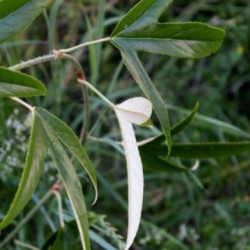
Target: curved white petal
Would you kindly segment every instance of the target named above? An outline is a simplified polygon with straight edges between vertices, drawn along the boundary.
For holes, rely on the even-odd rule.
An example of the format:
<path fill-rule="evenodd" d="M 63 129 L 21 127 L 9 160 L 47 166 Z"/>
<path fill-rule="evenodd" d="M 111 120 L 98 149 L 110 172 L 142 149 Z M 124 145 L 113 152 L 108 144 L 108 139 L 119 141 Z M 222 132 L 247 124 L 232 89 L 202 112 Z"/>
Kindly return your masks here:
<path fill-rule="evenodd" d="M 137 97 L 128 100 L 116 106 L 115 110 L 119 123 L 121 130 L 123 141 L 123 145 L 127 164 L 128 180 L 128 202 L 129 206 L 128 213 L 128 229 L 126 245 L 125 250 L 129 249 L 132 244 L 137 233 L 141 217 L 141 213 L 143 201 L 143 188 L 144 184 L 143 177 L 143 169 L 141 160 L 133 128 L 132 123 L 140 124 L 146 122 L 150 117 L 152 110 L 152 106 L 150 102 L 146 99 L 141 97 Z"/>

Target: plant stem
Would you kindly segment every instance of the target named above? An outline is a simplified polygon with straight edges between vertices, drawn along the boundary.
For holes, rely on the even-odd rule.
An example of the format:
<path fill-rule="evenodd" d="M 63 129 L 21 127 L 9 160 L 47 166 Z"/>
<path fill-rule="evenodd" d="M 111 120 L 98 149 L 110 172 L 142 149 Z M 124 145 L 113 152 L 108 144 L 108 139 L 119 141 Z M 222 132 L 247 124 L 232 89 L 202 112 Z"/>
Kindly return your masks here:
<path fill-rule="evenodd" d="M 80 73 L 84 75 L 85 75 L 82 67 L 78 60 L 73 56 L 67 54 L 63 54 L 63 53 L 60 55 L 59 55 L 58 59 L 64 59 L 68 60 L 72 62 L 76 70 L 76 74 Z M 55 55 L 57 52 L 60 53 L 61 53 L 60 51 L 54 51 Z"/>
<path fill-rule="evenodd" d="M 11 99 L 20 104 L 27 108 L 32 112 L 34 109 L 34 107 L 33 107 L 27 103 L 20 99 L 16 97 L 12 97 L 9 99 Z"/>
<path fill-rule="evenodd" d="M 32 246 L 28 244 L 22 242 L 18 240 L 15 240 L 15 244 L 18 246 L 26 248 L 33 250 L 39 250 L 39 248 Z"/>
<path fill-rule="evenodd" d="M 55 53 L 50 53 L 50 54 L 42 56 L 28 60 L 29 61 L 22 62 L 13 66 L 9 67 L 9 69 L 17 71 L 21 71 L 23 69 L 39 64 L 50 61 L 54 59 L 55 60 L 58 58 L 60 58 L 60 56 L 57 57 Z M 67 58 L 64 55 L 64 53 L 68 53 L 78 49 L 84 47 L 103 42 L 110 41 L 110 37 L 105 37 L 107 38 L 104 38 L 88 42 L 80 44 L 76 46 L 70 48 L 58 50 L 57 51 L 61 53 L 61 57 L 63 58 Z"/>
<path fill-rule="evenodd" d="M 84 118 L 83 123 L 80 134 L 79 139 L 83 146 L 86 142 L 88 133 L 90 117 L 90 110 L 89 99 L 88 90 L 86 86 L 82 85 L 81 86 L 83 97 Z"/>
<path fill-rule="evenodd" d="M 20 71 L 26 68 L 39 64 L 50 61 L 54 59 L 54 60 L 56 59 L 55 55 L 51 53 L 51 54 L 46 55 L 31 59 L 27 61 L 23 62 L 20 63 L 13 66 L 9 67 L 10 70 L 19 71 Z"/>
<path fill-rule="evenodd" d="M 63 228 L 64 228 L 65 224 L 64 226 L 63 214 L 62 201 L 62 199 L 60 193 L 57 191 L 53 190 L 53 192 L 57 200 L 59 213 L 60 227 Z"/>
<path fill-rule="evenodd" d="M 95 44 L 100 43 L 101 43 L 105 42 L 110 41 L 110 37 L 105 37 L 107 38 L 104 38 L 88 42 L 80 44 L 76 46 L 70 48 L 64 49 L 60 49 L 59 51 L 63 53 L 68 53 L 78 49 L 81 48 Z"/>
<path fill-rule="evenodd" d="M 3 246 L 9 242 L 15 235 L 19 230 L 34 214 L 53 194 L 54 192 L 51 188 L 42 198 L 35 206 L 22 220 L 15 228 L 15 229 L 11 231 L 8 235 L 3 241 L 0 245 L 0 249 L 3 249 Z"/>
<path fill-rule="evenodd" d="M 84 43 L 78 45 L 67 49 L 56 50 L 49 54 L 28 60 L 29 61 L 22 62 L 13 66 L 9 67 L 9 69 L 16 71 L 20 71 L 26 68 L 39 64 L 53 60 L 61 59 L 65 59 L 70 60 L 73 64 L 77 72 L 76 73 L 79 82 L 79 79 L 84 81 L 85 75 L 83 70 L 78 60 L 74 57 L 64 53 L 68 53 L 80 48 L 103 42 L 110 41 L 110 37 L 106 37 L 106 38 L 99 39 L 97 40 Z M 85 144 L 87 138 L 87 134 L 88 132 L 90 115 L 89 112 L 89 102 L 88 91 L 85 83 L 82 86 L 83 99 L 84 117 L 83 125 L 80 134 L 80 138 L 79 138 L 83 145 Z M 31 106 L 19 99 L 15 97 L 14 97 L 10 98 L 26 107 L 32 111 L 33 109 Z M 99 92 L 103 98 L 111 107 L 115 106 Z"/>
<path fill-rule="evenodd" d="M 83 98 L 83 103 L 84 115 L 82 128 L 80 134 L 79 139 L 83 145 L 84 145 L 87 139 L 87 136 L 89 127 L 90 113 L 89 108 L 90 110 L 89 103 L 89 99 L 88 90 L 86 86 L 85 85 L 81 85 L 82 92 Z M 59 53 L 59 57 L 62 58 L 70 60 L 73 64 L 77 72 L 76 73 L 77 77 L 81 79 L 83 79 L 85 78 L 85 74 L 78 60 L 74 57 L 70 55 L 66 54 L 64 54 L 60 55 L 61 51 L 56 51 Z"/>
<path fill-rule="evenodd" d="M 70 60 L 73 64 L 76 70 L 76 74 L 79 79 L 80 75 L 83 79 L 85 76 L 83 69 L 81 65 L 77 59 L 71 55 L 65 54 L 61 51 L 54 50 L 52 54 L 47 55 L 28 60 L 28 61 L 9 67 L 9 69 L 17 71 L 19 71 L 26 68 L 49 61 L 53 60 L 62 59 Z M 89 116 L 90 118 L 89 109 L 89 102 L 88 91 L 86 87 L 87 86 L 82 86 L 83 98 L 84 118 L 83 125 L 80 136 L 80 140 L 84 146 L 86 141 L 89 125 Z M 17 102 L 18 102 L 31 110 L 33 109 L 31 106 L 19 99 L 15 97 L 11 98 Z"/>
<path fill-rule="evenodd" d="M 74 65 L 78 71 L 81 71 L 82 69 L 81 65 L 75 57 L 65 54 L 63 52 L 55 50 L 53 53 L 28 60 L 29 61 L 22 62 L 13 66 L 9 67 L 10 70 L 19 71 L 20 71 L 26 68 L 47 62 L 52 60 L 63 59 L 67 59 L 73 62 Z"/>
<path fill-rule="evenodd" d="M 107 105 L 108 104 L 111 108 L 115 109 L 116 108 L 114 104 L 110 101 L 100 92 L 90 83 L 85 80 L 79 79 L 79 77 L 77 81 L 79 82 L 79 83 L 84 85 L 91 89 L 92 91 L 96 93 L 99 97 L 103 99 L 104 103 L 105 101 Z"/>

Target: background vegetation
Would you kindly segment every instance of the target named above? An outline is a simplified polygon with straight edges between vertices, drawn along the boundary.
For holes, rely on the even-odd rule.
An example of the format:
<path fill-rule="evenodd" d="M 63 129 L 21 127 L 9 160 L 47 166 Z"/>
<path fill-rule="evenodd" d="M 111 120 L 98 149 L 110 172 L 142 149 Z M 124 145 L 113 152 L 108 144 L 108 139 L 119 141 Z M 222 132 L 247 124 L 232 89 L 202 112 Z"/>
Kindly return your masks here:
<path fill-rule="evenodd" d="M 142 221 L 134 249 L 190 249 L 225 250 L 232 249 L 243 250 L 250 249 L 250 169 L 250 161 L 249 154 L 241 157 L 201 161 L 199 167 L 195 172 L 203 187 L 187 175 L 178 173 L 145 171 L 145 191 Z M 197 100 L 201 105 L 198 113 L 230 123 L 250 133 L 250 86 L 250 3 L 246 0 L 211 0 L 193 1 L 176 0 L 162 19 L 172 21 L 201 21 L 224 28 L 227 33 L 223 46 L 217 54 L 198 60 L 169 58 L 165 56 L 142 54 L 144 64 L 165 101 L 171 107 L 170 116 L 172 124 L 181 118 L 178 107 L 192 109 Z M 82 42 L 109 36 L 120 17 L 138 1 L 97 0 L 93 1 L 55 0 L 51 7 L 27 29 L 0 46 L 0 65 L 7 66 L 38 56 L 46 54 L 53 49 L 67 48 Z M 91 206 L 94 194 L 91 185 L 87 184 L 85 177 L 79 169 L 79 175 L 83 180 L 83 188 L 89 208 L 92 225 L 91 232 L 94 249 L 113 249 L 104 240 L 113 245 L 115 250 L 122 245 L 122 238 L 117 234 L 126 235 L 127 221 L 126 213 L 127 201 L 126 170 L 124 158 L 115 142 L 120 140 L 118 126 L 114 115 L 94 94 L 91 98 L 91 136 L 87 144 L 87 149 L 96 168 L 100 189 L 98 202 Z M 29 117 L 24 110 L 11 101 L 0 99 L 0 197 L 1 203 L 0 218 L 2 218 L 10 203 L 19 181 L 21 170 L 24 164 L 29 132 Z M 81 94 L 74 78 L 74 71 L 70 62 L 58 61 L 37 66 L 27 70 L 45 83 L 48 89 L 48 97 L 28 99 L 38 106 L 45 107 L 68 123 L 79 135 L 83 115 Z M 122 63 L 119 52 L 109 44 L 104 44 L 77 51 L 75 55 L 80 61 L 86 73 L 87 79 L 116 103 L 129 97 L 143 95 Z M 57 200 L 53 196 L 35 215 L 18 230 L 15 238 L 23 242 L 46 249 L 45 243 L 59 225 Z M 219 127 L 207 126 L 194 122 L 174 140 L 182 142 L 237 140 L 224 133 Z M 20 222 L 50 188 L 57 178 L 52 161 L 48 157 L 39 187 L 28 206 L 24 209 L 23 214 L 16 219 L 14 224 L 3 231 L 0 238 L 4 239 Z M 74 225 L 69 224 L 73 218 L 67 197 L 62 189 L 60 193 L 63 200 L 64 220 L 69 223 L 68 229 L 74 236 Z M 147 132 L 143 129 L 138 129 L 138 138 L 143 139 L 153 135 L 155 131 Z M 24 249 L 10 241 L 4 249 Z M 190 166 L 196 162 L 188 161 L 185 163 Z"/>

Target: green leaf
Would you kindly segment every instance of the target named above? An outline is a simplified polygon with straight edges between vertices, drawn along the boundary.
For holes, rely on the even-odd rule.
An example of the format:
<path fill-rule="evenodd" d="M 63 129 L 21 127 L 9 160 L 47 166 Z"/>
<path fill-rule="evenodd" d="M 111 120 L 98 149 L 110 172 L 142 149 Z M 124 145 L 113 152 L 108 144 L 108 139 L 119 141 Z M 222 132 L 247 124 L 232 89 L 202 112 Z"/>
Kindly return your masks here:
<path fill-rule="evenodd" d="M 249 143 L 247 142 L 230 142 L 226 143 L 216 142 L 211 143 L 183 144 L 177 144 L 173 143 L 172 146 L 171 156 L 183 158 L 194 158 L 196 159 L 209 158 L 226 157 L 234 155 L 242 154 L 250 152 Z M 140 152 L 142 159 L 144 167 L 150 170 L 154 170 L 159 171 L 163 170 L 167 171 L 172 170 L 177 171 L 181 170 L 182 165 L 169 164 L 169 162 L 166 153 L 166 146 L 165 142 L 164 135 L 160 135 L 147 143 L 140 146 Z M 188 115 L 184 119 L 171 128 L 171 134 L 173 135 L 182 130 L 194 119 L 198 124 L 206 126 L 211 129 L 217 127 L 223 131 L 228 133 L 239 137 L 250 138 L 248 134 L 238 128 L 231 125 L 212 118 L 207 117 L 202 115 L 195 115 L 198 109 L 198 102 L 192 111 L 185 110 L 180 108 L 169 106 L 169 109 L 173 110 L 182 114 Z"/>
<path fill-rule="evenodd" d="M 226 133 L 234 136 L 241 137 L 246 139 L 250 139 L 250 134 L 247 133 L 239 128 L 227 123 L 214 118 L 209 117 L 204 115 L 198 114 L 197 113 L 193 119 L 194 123 L 194 125 L 202 127 L 202 128 L 206 128 L 210 130 L 215 129 L 215 128 Z M 190 113 L 190 110 L 182 109 L 184 108 L 177 107 L 170 105 L 167 106 L 168 110 L 172 110 L 180 114 L 187 115 Z"/>
<path fill-rule="evenodd" d="M 250 153 L 250 142 L 246 142 L 219 142 L 197 143 L 173 143 L 172 146 L 171 157 L 202 159 L 209 158 L 229 157 L 230 156 Z M 160 158 L 167 159 L 166 149 L 166 145 L 164 141 L 164 136 L 160 136 L 148 143 L 140 146 L 140 151 L 142 154 L 142 156 L 146 154 L 146 155 L 150 154 L 156 157 Z M 143 156 L 142 159 L 143 161 Z"/>
<path fill-rule="evenodd" d="M 51 0 L 28 0 L 30 1 L 24 0 L 19 1 L 9 0 L 2 0 L 0 3 L 0 43 L 7 39 L 19 32 L 33 21 L 47 6 Z"/>
<path fill-rule="evenodd" d="M 42 126 L 43 133 L 48 145 L 49 151 L 55 164 L 60 176 L 61 176 L 62 180 L 70 201 L 74 214 L 78 228 L 83 249 L 86 250 L 90 250 L 90 244 L 88 230 L 89 230 L 88 221 L 87 211 L 81 185 L 78 177 L 73 165 L 66 152 L 63 146 L 59 140 L 57 131 L 54 130 L 46 120 L 44 120 L 42 116 L 37 112 L 37 114 L 40 119 Z"/>
<path fill-rule="evenodd" d="M 37 186 L 41 175 L 43 164 L 44 158 L 47 152 L 47 145 L 44 137 L 41 122 L 33 112 L 33 122 L 31 130 L 31 134 L 29 142 L 29 146 L 25 165 L 19 186 L 13 201 L 6 215 L 3 220 L 0 224 L 0 229 L 4 228 L 11 223 L 14 218 L 18 215 L 28 202 Z"/>
<path fill-rule="evenodd" d="M 145 70 L 138 57 L 137 53 L 132 51 L 126 50 L 122 47 L 120 49 L 123 60 L 128 69 L 133 76 L 140 87 L 143 91 L 146 96 L 151 102 L 156 113 L 158 117 L 166 139 L 168 148 L 170 153 L 171 148 L 171 144 L 170 125 L 169 119 L 168 112 L 162 99 Z"/>
<path fill-rule="evenodd" d="M 185 57 L 198 58 L 210 55 L 218 50 L 224 38 L 225 32 L 221 29 L 207 25 L 207 24 L 197 22 L 175 23 L 159 23 L 158 20 L 162 13 L 168 8 L 172 1 L 166 0 L 142 0 L 120 21 L 111 36 L 112 38 L 112 42 L 119 47 L 126 47 L 126 50 L 139 51 L 144 51 L 154 53 L 164 54 L 175 57 Z"/>
<path fill-rule="evenodd" d="M 10 70 L 9 69 L 4 67 L 0 67 L 0 97 L 28 97 L 41 95 L 45 95 L 46 93 L 46 89 L 44 85 L 38 80 L 28 75 L 23 73 Z"/>
<path fill-rule="evenodd" d="M 144 168 L 151 171 L 157 171 L 178 172 L 187 172 L 190 170 L 184 166 L 180 163 L 173 160 L 167 157 L 167 150 L 165 142 L 165 137 L 162 135 L 157 137 L 151 141 L 140 146 L 139 149 L 143 165 Z"/>
<path fill-rule="evenodd" d="M 0 3 L 0 17 L 1 19 L 9 14 L 13 12 L 24 5 L 31 0 L 18 0 L 20 1 L 13 0 L 1 0 Z"/>
<path fill-rule="evenodd" d="M 94 168 L 85 150 L 78 139 L 74 132 L 62 121 L 55 116 L 44 109 L 40 108 L 36 108 L 37 113 L 46 123 L 53 130 L 56 135 L 56 136 L 67 148 L 78 161 L 88 174 L 94 186 L 96 194 L 96 196 L 95 201 L 97 197 L 97 181 Z"/>
<path fill-rule="evenodd" d="M 162 157 L 153 151 L 145 150 L 142 148 L 140 148 L 140 153 L 143 165 L 143 168 L 149 171 L 158 172 L 163 172 L 161 171 L 168 172 L 174 172 L 172 173 L 179 172 L 187 172 L 190 170 L 187 168 L 179 163 L 177 163 L 171 159 L 167 159 L 166 157 Z"/>
<path fill-rule="evenodd" d="M 118 47 L 122 47 L 126 50 L 130 50 L 141 51 L 166 55 L 173 57 L 188 58 L 199 58 L 208 56 L 217 51 L 221 45 L 224 37 L 224 33 L 221 29 L 210 26 L 206 24 L 195 22 L 188 22 L 186 23 L 175 23 L 157 24 L 152 27 L 142 27 L 142 29 L 136 32 L 121 34 L 117 37 L 112 38 L 112 43 Z"/>
<path fill-rule="evenodd" d="M 71 221 L 66 223 L 64 228 L 58 228 L 56 232 L 49 236 L 49 238 L 46 242 L 41 249 L 42 250 L 60 250 L 75 249 L 79 249 L 79 240 L 76 236 L 78 232 L 77 231 L 77 227 L 75 221 Z"/>
<path fill-rule="evenodd" d="M 172 2 L 174 0 L 144 0 L 142 1 L 141 1 L 130 10 L 119 22 L 116 27 L 111 36 L 115 36 L 125 30 L 126 30 L 131 27 L 132 24 L 136 24 L 136 21 L 141 20 L 142 20 L 144 19 L 142 19 L 144 15 L 148 14 L 144 20 L 144 21 L 148 22 L 146 25 L 151 23 L 157 21 L 160 16 L 169 6 Z"/>
<path fill-rule="evenodd" d="M 154 171 L 158 171 L 179 172 L 186 172 L 190 170 L 181 164 L 175 162 L 170 159 L 167 159 L 164 155 L 164 157 L 160 156 L 158 151 L 158 147 L 156 149 L 152 150 L 152 148 L 148 149 L 147 145 L 145 148 L 145 150 L 143 146 L 140 147 L 140 152 L 143 164 L 143 167 L 149 170 Z M 185 117 L 171 128 L 171 134 L 174 135 L 180 132 L 186 127 L 190 124 L 198 110 L 199 106 L 198 102 L 196 104 L 192 111 Z M 162 150 L 164 146 L 161 145 L 164 143 L 164 135 L 160 135 L 151 141 L 146 144 L 152 144 L 157 145 Z"/>
<path fill-rule="evenodd" d="M 171 128 L 171 134 L 173 135 L 177 134 L 183 130 L 183 129 L 189 125 L 195 116 L 195 115 L 197 112 L 199 108 L 199 103 L 197 102 L 195 106 L 191 112 L 190 114 L 189 114 L 179 122 L 176 124 Z"/>
<path fill-rule="evenodd" d="M 111 36 L 111 41 L 120 51 L 125 64 L 147 97 L 152 103 L 160 122 L 165 136 L 169 154 L 171 149 L 170 123 L 169 122 L 168 113 L 163 101 L 143 67 L 138 57 L 137 52 L 142 51 L 153 53 L 165 54 L 170 56 L 196 58 L 207 56 L 217 51 L 221 45 L 225 34 L 223 30 L 201 23 L 194 22 L 182 23 L 159 23 L 158 20 L 162 13 L 168 8 L 172 1 L 170 0 L 142 0 L 121 19 Z"/>
<path fill-rule="evenodd" d="M 183 158 L 193 158 L 198 159 L 209 158 L 213 158 L 228 157 L 230 156 L 250 153 L 250 142 L 211 142 L 207 143 L 193 143 L 187 144 L 183 143 L 178 144 L 174 144 L 172 149 L 171 156 L 175 156 Z"/>

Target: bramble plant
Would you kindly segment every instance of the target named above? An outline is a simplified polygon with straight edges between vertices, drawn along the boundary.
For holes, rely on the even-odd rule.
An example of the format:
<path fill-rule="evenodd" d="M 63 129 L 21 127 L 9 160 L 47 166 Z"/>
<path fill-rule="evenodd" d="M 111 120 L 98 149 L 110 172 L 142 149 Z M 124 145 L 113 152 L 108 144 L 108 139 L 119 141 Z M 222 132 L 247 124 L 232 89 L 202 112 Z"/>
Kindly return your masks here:
<path fill-rule="evenodd" d="M 182 163 L 182 159 L 198 159 L 223 157 L 250 152 L 250 145 L 248 141 L 193 143 L 185 144 L 172 142 L 172 137 L 182 131 L 196 118 L 214 126 L 219 126 L 226 132 L 249 139 L 248 134 L 228 124 L 196 115 L 199 106 L 198 102 L 191 112 L 185 113 L 185 117 L 174 126 L 170 125 L 168 110 L 166 105 L 147 73 L 139 57 L 138 52 L 146 52 L 184 58 L 200 58 L 208 56 L 216 52 L 220 47 L 223 41 L 225 33 L 222 29 L 198 22 L 158 22 L 161 15 L 166 12 L 173 0 L 142 0 L 119 21 L 110 37 L 103 38 L 83 43 L 70 48 L 54 50 L 47 55 L 31 59 L 9 67 L 0 67 L 0 98 L 9 98 L 26 108 L 32 115 L 31 129 L 26 159 L 18 189 L 9 208 L 0 224 L 0 231 L 9 226 L 29 202 L 40 180 L 47 154 L 51 156 L 60 177 L 39 203 L 31 215 L 49 199 L 54 194 L 59 195 L 59 191 L 62 187 L 66 190 L 73 212 L 77 226 L 82 248 L 87 250 L 91 248 L 89 232 L 89 219 L 81 184 L 73 163 L 77 161 L 85 170 L 91 181 L 95 190 L 95 196 L 93 203 L 98 202 L 98 188 L 95 167 L 84 147 L 88 142 L 90 114 L 89 99 L 89 89 L 103 100 L 116 116 L 119 124 L 127 167 L 128 195 L 128 227 L 125 245 L 121 244 L 117 248 L 128 249 L 132 246 L 140 224 L 143 201 L 143 167 L 157 171 L 168 169 L 172 171 L 185 173 L 191 176 L 201 185 L 194 173 L 198 166 L 189 167 Z M 45 85 L 33 76 L 20 72 L 23 70 L 47 62 L 55 62 L 61 60 L 69 60 L 75 68 L 75 76 L 83 94 L 84 104 L 84 116 L 82 129 L 79 138 L 67 124 L 44 108 L 33 106 L 26 102 L 26 98 L 37 96 L 46 96 L 47 92 Z M 138 85 L 145 97 L 136 97 L 130 98 L 118 104 L 114 104 L 93 85 L 87 81 L 83 67 L 71 53 L 81 48 L 104 42 L 109 42 L 119 50 L 124 63 Z M 3 43 L 28 25 L 42 12 L 49 6 L 51 1 L 38 0 L 26 1 L 1 0 L 0 5 L 0 42 Z M 152 111 L 156 113 L 160 126 L 158 136 L 140 142 L 136 141 L 133 124 L 149 127 L 156 127 L 150 119 Z M 60 207 L 60 227 L 57 236 L 45 244 L 47 249 L 56 249 L 60 247 L 64 224 L 63 213 Z M 1 247 L 8 243 L 19 229 L 15 229 L 0 242 Z"/>

